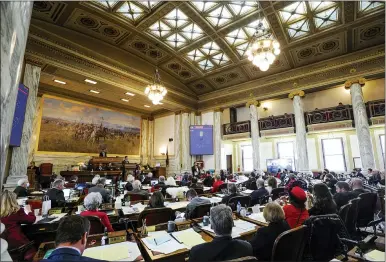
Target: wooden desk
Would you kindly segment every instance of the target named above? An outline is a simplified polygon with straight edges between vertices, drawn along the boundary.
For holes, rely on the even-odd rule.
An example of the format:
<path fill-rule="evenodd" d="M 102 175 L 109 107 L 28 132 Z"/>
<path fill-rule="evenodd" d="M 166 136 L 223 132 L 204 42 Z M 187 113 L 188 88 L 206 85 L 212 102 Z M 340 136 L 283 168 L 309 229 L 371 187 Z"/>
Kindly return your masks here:
<path fill-rule="evenodd" d="M 268 223 L 252 219 L 248 217 L 244 217 L 237 215 L 238 218 L 242 220 L 244 220 L 250 222 L 259 226 L 259 227 L 268 226 Z"/>
<path fill-rule="evenodd" d="M 72 176 L 76 175 L 78 178 L 78 183 L 80 183 L 91 182 L 93 177 L 97 174 L 98 174 L 102 177 L 107 176 L 111 176 L 113 177 L 114 185 L 121 175 L 122 170 L 117 170 L 109 171 L 111 170 L 93 171 L 93 172 L 86 170 L 88 171 L 62 171 L 61 170 L 60 175 L 65 178 L 66 181 L 69 181 Z"/>
<path fill-rule="evenodd" d="M 55 247 L 55 243 L 56 242 L 52 241 L 51 242 L 47 242 L 41 243 L 39 247 L 37 252 L 34 257 L 33 260 L 35 262 L 42 260 L 45 254 L 48 250 L 56 248 Z M 96 235 L 92 235 L 88 236 L 87 240 L 87 244 L 86 248 L 95 247 L 101 246 L 101 239 L 104 234 L 94 234 Z M 124 230 L 122 231 L 118 231 L 109 233 L 109 237 L 111 235 L 119 235 L 125 232 Z M 136 241 L 133 235 L 132 234 L 130 242 L 136 242 Z M 141 256 L 134 261 L 143 261 L 143 257 Z"/>
<path fill-rule="evenodd" d="M 373 246 L 369 249 L 364 252 L 365 253 L 367 253 L 375 249 L 380 251 L 385 252 L 385 238 L 383 237 L 377 237 L 377 239 L 375 241 Z M 359 249 L 358 248 L 356 245 L 355 247 L 351 249 L 348 253 L 349 261 L 366 261 L 364 257 L 362 257 L 358 254 L 355 252 Z"/>

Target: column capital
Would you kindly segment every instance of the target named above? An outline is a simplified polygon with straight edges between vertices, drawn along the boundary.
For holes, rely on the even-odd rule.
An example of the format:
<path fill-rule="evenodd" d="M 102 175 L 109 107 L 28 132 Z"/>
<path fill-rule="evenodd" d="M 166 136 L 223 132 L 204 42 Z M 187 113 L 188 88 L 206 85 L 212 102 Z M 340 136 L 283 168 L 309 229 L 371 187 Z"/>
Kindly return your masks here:
<path fill-rule="evenodd" d="M 141 118 L 143 120 L 150 120 L 151 117 L 142 115 Z"/>
<path fill-rule="evenodd" d="M 215 111 L 213 112 L 223 112 L 223 108 L 217 108 L 213 110 Z"/>
<path fill-rule="evenodd" d="M 181 114 L 182 112 L 180 109 L 179 111 L 175 111 L 174 114 L 177 115 Z"/>
<path fill-rule="evenodd" d="M 188 109 L 183 109 L 185 110 L 181 110 L 181 112 L 182 114 L 187 113 L 188 114 L 192 112 L 192 111 Z"/>
<path fill-rule="evenodd" d="M 364 86 L 366 81 L 366 79 L 361 77 L 357 77 L 359 78 L 354 78 L 346 81 L 345 84 L 344 83 L 346 89 L 349 89 L 352 85 L 353 84 L 357 83 L 361 86 Z"/>
<path fill-rule="evenodd" d="M 201 112 L 197 111 L 195 112 L 195 116 L 201 116 Z"/>
<path fill-rule="evenodd" d="M 259 107 L 261 104 L 259 101 L 255 100 L 251 100 L 246 103 L 246 107 L 248 107 L 248 108 L 252 105 L 257 106 L 255 107 Z"/>
<path fill-rule="evenodd" d="M 294 90 L 296 91 L 291 91 L 293 92 L 289 93 L 288 98 L 292 99 L 296 96 L 303 97 L 305 96 L 305 92 L 302 90 Z"/>

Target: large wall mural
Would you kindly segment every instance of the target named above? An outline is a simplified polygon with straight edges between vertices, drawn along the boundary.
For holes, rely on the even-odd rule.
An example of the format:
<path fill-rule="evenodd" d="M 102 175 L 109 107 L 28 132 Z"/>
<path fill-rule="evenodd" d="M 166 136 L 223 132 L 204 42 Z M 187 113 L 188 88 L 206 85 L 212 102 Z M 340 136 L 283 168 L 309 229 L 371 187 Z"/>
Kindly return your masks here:
<path fill-rule="evenodd" d="M 140 145 L 140 133 L 141 119 L 140 117 L 100 108 L 84 104 L 46 97 L 43 103 L 43 109 L 38 148 L 39 151 L 71 152 L 84 153 L 97 153 L 103 148 L 107 148 L 107 153 L 113 156 L 116 154 L 139 155 Z"/>

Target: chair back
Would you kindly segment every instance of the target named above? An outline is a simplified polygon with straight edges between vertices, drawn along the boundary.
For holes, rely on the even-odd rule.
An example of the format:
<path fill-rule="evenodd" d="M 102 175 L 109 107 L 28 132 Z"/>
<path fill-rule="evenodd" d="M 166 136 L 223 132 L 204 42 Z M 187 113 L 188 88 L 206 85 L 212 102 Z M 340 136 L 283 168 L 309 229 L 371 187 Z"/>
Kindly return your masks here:
<path fill-rule="evenodd" d="M 259 201 L 261 202 L 258 204 L 263 205 L 264 205 L 268 203 L 269 201 L 269 197 L 270 199 L 271 195 L 266 195 L 262 197 L 261 197 Z"/>
<path fill-rule="evenodd" d="M 249 207 L 250 205 L 251 200 L 250 196 L 236 196 L 229 199 L 227 205 L 231 207 L 232 211 L 234 211 L 238 208 L 237 207 L 238 202 L 240 202 L 241 206 L 244 207 Z"/>
<path fill-rule="evenodd" d="M 358 210 L 357 223 L 357 227 L 366 227 L 370 222 L 374 220 L 374 216 L 376 207 L 377 199 L 377 195 L 376 193 L 372 193 L 368 192 L 370 193 L 363 193 L 359 195 L 360 200 L 358 202 Z"/>
<path fill-rule="evenodd" d="M 199 195 L 203 195 L 204 193 L 204 191 L 202 187 L 198 187 L 196 188 L 191 188 L 194 189 L 197 193 Z"/>
<path fill-rule="evenodd" d="M 283 187 L 280 187 L 272 189 L 271 193 L 272 197 L 272 199 L 273 201 L 279 198 L 283 195 L 285 194 L 285 188 Z"/>
<path fill-rule="evenodd" d="M 36 251 L 34 248 L 34 241 L 32 241 L 19 247 L 11 250 L 8 250 L 9 255 L 10 255 L 13 261 L 24 261 L 29 260 L 27 261 L 32 261 L 34 255 Z"/>
<path fill-rule="evenodd" d="M 39 168 L 40 168 L 40 172 L 41 176 L 50 176 L 52 175 L 53 165 L 52 163 L 42 163 Z"/>
<path fill-rule="evenodd" d="M 148 200 L 148 197 L 145 195 L 141 194 L 129 193 L 131 194 L 127 194 L 126 193 L 125 198 L 128 196 L 130 196 L 130 201 L 135 201 Z"/>
<path fill-rule="evenodd" d="M 212 205 L 210 204 L 202 204 L 204 205 L 199 205 L 194 208 L 191 214 L 190 219 L 200 218 L 210 213 L 210 209 Z"/>
<path fill-rule="evenodd" d="M 90 224 L 90 230 L 89 235 L 100 234 L 104 233 L 104 228 L 105 228 L 101 221 L 99 217 L 95 216 L 84 216 L 89 220 Z"/>
<path fill-rule="evenodd" d="M 284 232 L 277 237 L 273 245 L 271 261 L 302 261 L 304 250 L 306 243 L 308 235 L 307 226 L 302 225 L 298 227 Z"/>
<path fill-rule="evenodd" d="M 329 215 L 312 216 L 303 223 L 308 227 L 309 232 L 308 237 L 306 244 L 305 252 L 303 260 L 324 261 L 329 261 L 338 256 L 344 253 L 345 248 L 339 238 L 349 238 L 349 235 L 340 217 L 336 214 L 327 214 Z"/>
<path fill-rule="evenodd" d="M 31 206 L 31 210 L 37 209 L 41 209 L 42 207 L 42 199 L 29 199 L 25 202 L 27 202 L 27 204 Z"/>
<path fill-rule="evenodd" d="M 349 203 L 341 207 L 339 211 L 338 212 L 338 213 L 344 224 L 346 224 L 348 213 L 352 205 L 352 203 Z"/>
<path fill-rule="evenodd" d="M 149 226 L 155 225 L 163 223 L 167 223 L 171 218 L 173 214 L 173 210 L 170 208 L 164 207 L 162 208 L 152 208 L 143 210 L 139 215 L 138 220 L 138 227 L 142 227 L 142 222 L 145 218 L 146 220 L 146 225 Z"/>
<path fill-rule="evenodd" d="M 220 185 L 218 189 L 220 193 L 223 189 L 227 189 L 228 187 L 228 183 L 224 183 Z"/>
<path fill-rule="evenodd" d="M 347 213 L 346 220 L 343 220 L 344 223 L 349 234 L 351 238 L 352 239 L 356 239 L 357 233 L 356 227 L 357 223 L 358 209 L 358 204 L 360 200 L 360 198 L 356 198 L 351 200 L 350 200 L 349 204 L 351 204 Z"/>

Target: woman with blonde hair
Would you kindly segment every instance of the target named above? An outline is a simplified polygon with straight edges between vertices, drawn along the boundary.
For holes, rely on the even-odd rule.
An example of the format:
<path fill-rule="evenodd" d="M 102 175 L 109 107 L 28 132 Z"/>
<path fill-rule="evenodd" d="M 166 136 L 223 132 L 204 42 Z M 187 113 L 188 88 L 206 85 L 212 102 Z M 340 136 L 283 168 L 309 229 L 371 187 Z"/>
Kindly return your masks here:
<path fill-rule="evenodd" d="M 16 194 L 7 190 L 2 192 L 1 197 L 0 204 L 1 202 L 0 217 L 1 221 L 5 226 L 5 230 L 2 234 L 4 239 L 8 242 L 8 250 L 14 249 L 24 245 L 31 241 L 22 233 L 21 226 L 23 224 L 32 224 L 35 222 L 36 218 L 32 211 L 30 206 L 26 205 L 24 208 L 20 208 L 17 202 Z M 27 261 L 31 260 L 36 252 L 36 249 L 32 247 L 27 251 L 26 251 L 23 259 Z M 15 258 L 12 259 L 15 260 Z"/>
<path fill-rule="evenodd" d="M 212 191 L 210 192 L 215 193 L 220 191 L 219 188 L 222 184 L 223 184 L 225 183 L 221 180 L 221 176 L 219 174 L 215 174 L 214 177 L 214 182 L 212 187 Z"/>
<path fill-rule="evenodd" d="M 279 235 L 285 231 L 290 230 L 289 226 L 285 220 L 285 216 L 283 211 L 280 205 L 275 202 L 271 202 L 266 205 L 263 212 L 263 216 L 269 226 L 264 227 L 260 227 L 253 238 L 250 242 L 253 248 L 253 253 L 255 257 L 259 260 L 266 261 L 270 261 L 272 253 L 273 246 L 276 239 Z"/>

